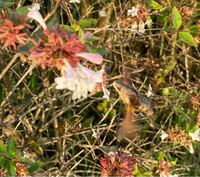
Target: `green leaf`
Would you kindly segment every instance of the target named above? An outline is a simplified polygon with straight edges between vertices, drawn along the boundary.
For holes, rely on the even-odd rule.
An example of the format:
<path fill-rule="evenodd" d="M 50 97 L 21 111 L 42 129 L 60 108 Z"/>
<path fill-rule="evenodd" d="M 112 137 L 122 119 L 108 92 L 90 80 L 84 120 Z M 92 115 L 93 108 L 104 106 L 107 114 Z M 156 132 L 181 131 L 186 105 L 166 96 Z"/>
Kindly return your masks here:
<path fill-rule="evenodd" d="M 172 22 L 175 28 L 178 29 L 179 29 L 182 24 L 182 17 L 180 13 L 176 7 L 174 5 L 174 8 L 172 10 Z"/>
<path fill-rule="evenodd" d="M 34 45 L 32 42 L 29 42 L 24 45 L 18 48 L 19 51 L 23 53 L 28 55 L 30 50 Z"/>
<path fill-rule="evenodd" d="M 16 174 L 16 168 L 13 162 L 11 161 L 6 160 L 5 165 L 8 175 L 9 176 L 15 176 Z"/>
<path fill-rule="evenodd" d="M 189 33 L 191 32 L 185 31 L 181 31 L 183 32 L 179 32 L 178 34 L 181 40 L 190 45 L 193 46 L 197 47 L 197 44 L 195 40 L 191 34 Z"/>
<path fill-rule="evenodd" d="M 50 28 L 54 25 L 57 24 L 59 24 L 59 17 L 56 13 L 53 17 L 53 18 L 50 19 L 47 23 L 47 27 Z"/>
<path fill-rule="evenodd" d="M 16 10 L 16 13 L 22 16 L 26 16 L 28 12 L 28 9 L 31 8 L 31 5 L 27 5 L 29 6 L 22 6 Z"/>
<path fill-rule="evenodd" d="M 161 151 L 158 156 L 157 159 L 158 160 L 162 160 L 166 157 L 165 153 Z"/>
<path fill-rule="evenodd" d="M 8 140 L 7 147 L 7 152 L 11 157 L 15 157 L 16 155 L 16 150 L 15 143 L 13 138 L 11 138 Z"/>
<path fill-rule="evenodd" d="M 85 18 L 83 19 L 79 22 L 79 25 L 84 28 L 89 27 L 96 24 L 97 20 L 93 18 Z"/>
<path fill-rule="evenodd" d="M 6 1 L 4 0 L 0 0 L 0 10 L 4 8 L 7 8 L 15 4 L 15 2 Z"/>
<path fill-rule="evenodd" d="M 2 143 L 4 142 L 0 141 L 0 152 L 6 152 L 6 146 Z"/>
<path fill-rule="evenodd" d="M 71 26 L 65 25 L 63 25 L 61 26 L 69 32 L 72 33 L 76 32 L 76 30 Z"/>
<path fill-rule="evenodd" d="M 200 33 L 200 27 L 197 25 L 193 25 L 189 27 L 189 31 L 192 33 L 199 35 Z"/>
<path fill-rule="evenodd" d="M 31 173 L 32 173 L 40 168 L 44 165 L 43 163 L 38 161 L 39 162 L 36 162 L 30 165 L 29 170 L 28 168 L 30 174 Z"/>
<path fill-rule="evenodd" d="M 150 0 L 148 5 L 149 5 L 150 8 L 155 9 L 161 9 L 162 7 L 162 5 L 161 5 L 155 1 L 154 0 Z"/>

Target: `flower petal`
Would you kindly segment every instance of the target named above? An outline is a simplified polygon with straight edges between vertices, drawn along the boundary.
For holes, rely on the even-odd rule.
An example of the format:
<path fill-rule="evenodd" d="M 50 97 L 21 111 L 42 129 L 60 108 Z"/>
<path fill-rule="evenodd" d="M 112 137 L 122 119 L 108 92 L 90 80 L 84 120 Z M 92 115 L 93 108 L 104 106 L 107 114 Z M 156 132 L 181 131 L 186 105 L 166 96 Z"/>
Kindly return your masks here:
<path fill-rule="evenodd" d="M 44 30 L 47 29 L 46 23 L 45 22 L 42 16 L 39 11 L 40 7 L 41 6 L 37 3 L 34 3 L 32 7 L 33 8 L 30 8 L 28 13 L 27 16 L 28 17 L 35 20 L 36 21 L 42 26 Z"/>
<path fill-rule="evenodd" d="M 194 132 L 192 134 L 190 131 L 189 135 L 192 139 L 194 141 L 200 141 L 200 128 L 198 129 Z"/>
<path fill-rule="evenodd" d="M 67 80 L 63 77 L 56 77 L 55 80 L 56 85 L 57 83 L 56 88 L 57 89 L 63 89 L 67 88 Z"/>
<path fill-rule="evenodd" d="M 165 131 L 161 130 L 161 136 L 160 137 L 163 142 L 168 136 L 168 135 Z"/>
<path fill-rule="evenodd" d="M 105 84 L 102 84 L 102 88 L 103 92 L 104 93 L 103 98 L 106 98 L 108 101 L 110 98 L 110 91 L 109 93 L 108 89 L 105 89 L 107 88 L 103 85 Z"/>
<path fill-rule="evenodd" d="M 189 146 L 189 151 L 192 155 L 194 153 L 194 149 L 192 143 L 190 143 Z"/>
<path fill-rule="evenodd" d="M 98 64 L 102 64 L 103 60 L 103 58 L 100 54 L 96 53 L 92 53 L 83 52 L 76 54 L 76 56 L 83 58 L 93 63 Z"/>

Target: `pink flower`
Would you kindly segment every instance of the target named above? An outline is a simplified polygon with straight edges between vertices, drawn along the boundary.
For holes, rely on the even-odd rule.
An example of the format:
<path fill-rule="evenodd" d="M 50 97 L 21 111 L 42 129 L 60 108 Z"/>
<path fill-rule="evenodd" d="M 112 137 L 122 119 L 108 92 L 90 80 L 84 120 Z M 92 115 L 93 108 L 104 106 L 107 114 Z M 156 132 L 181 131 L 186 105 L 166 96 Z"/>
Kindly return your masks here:
<path fill-rule="evenodd" d="M 11 46 L 15 49 L 16 49 L 16 44 L 23 45 L 26 43 L 27 39 L 27 34 L 23 32 L 25 25 L 21 24 L 14 24 L 11 20 L 7 19 L 3 19 L 3 23 L 1 24 L 0 31 L 0 42 L 4 43 L 4 47 Z"/>
<path fill-rule="evenodd" d="M 103 58 L 100 54 L 96 53 L 97 54 L 93 53 L 82 52 L 78 53 L 77 52 L 76 56 L 83 58 L 95 64 L 102 64 L 103 60 Z"/>
<path fill-rule="evenodd" d="M 55 26 L 52 29 L 44 31 L 44 38 L 40 38 L 39 41 L 31 41 L 33 42 L 35 46 L 31 50 L 31 54 L 29 58 L 29 59 L 33 60 L 44 69 L 47 67 L 55 67 L 59 69 L 61 69 L 64 65 L 64 61 L 66 61 L 74 68 L 76 68 L 78 63 L 80 63 L 80 58 L 87 60 L 95 64 L 100 64 L 103 62 L 103 58 L 100 54 L 90 53 L 85 52 L 85 45 L 79 40 L 77 35 L 75 34 L 68 34 L 67 31 L 61 28 Z"/>

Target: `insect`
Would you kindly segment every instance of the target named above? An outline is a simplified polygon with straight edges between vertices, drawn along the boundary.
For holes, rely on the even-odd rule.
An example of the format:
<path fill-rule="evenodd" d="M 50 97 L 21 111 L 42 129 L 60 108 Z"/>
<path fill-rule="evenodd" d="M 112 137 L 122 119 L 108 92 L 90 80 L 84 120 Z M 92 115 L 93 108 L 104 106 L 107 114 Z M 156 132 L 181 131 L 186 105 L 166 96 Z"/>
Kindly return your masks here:
<path fill-rule="evenodd" d="M 137 130 L 137 125 L 133 118 L 135 112 L 141 112 L 148 116 L 149 117 L 153 115 L 153 106 L 151 101 L 146 97 L 140 94 L 139 92 L 129 85 L 122 81 L 115 81 L 113 84 L 118 93 L 120 98 L 123 102 L 125 104 L 126 112 L 126 113 L 123 120 L 120 124 L 119 130 L 118 131 L 118 135 L 123 138 L 124 137 L 128 137 L 126 138 L 132 139 L 135 137 L 135 133 Z"/>

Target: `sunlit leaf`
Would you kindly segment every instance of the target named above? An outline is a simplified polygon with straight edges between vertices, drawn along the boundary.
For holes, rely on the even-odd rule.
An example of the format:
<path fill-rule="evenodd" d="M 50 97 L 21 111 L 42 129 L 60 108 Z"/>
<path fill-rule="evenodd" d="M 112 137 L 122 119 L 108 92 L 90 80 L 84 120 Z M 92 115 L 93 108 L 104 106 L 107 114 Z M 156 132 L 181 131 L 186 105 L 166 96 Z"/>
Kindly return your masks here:
<path fill-rule="evenodd" d="M 6 152 L 6 147 L 2 141 L 0 141 L 0 152 Z"/>
<path fill-rule="evenodd" d="M 7 160 L 6 159 L 5 165 L 6 171 L 7 169 L 8 176 L 15 176 L 16 174 L 16 168 L 14 162 Z"/>
<path fill-rule="evenodd" d="M 30 174 L 31 173 L 32 173 L 40 168 L 44 165 L 43 163 L 38 161 L 39 162 L 36 162 L 30 165 L 29 170 L 28 168 Z"/>
<path fill-rule="evenodd" d="M 43 154 L 43 150 L 41 146 L 35 141 L 33 140 L 31 140 L 28 142 L 30 147 L 36 152 L 41 155 Z"/>
<path fill-rule="evenodd" d="M 158 160 L 162 160 L 166 157 L 165 153 L 161 151 L 158 156 L 157 159 Z"/>
<path fill-rule="evenodd" d="M 162 7 L 162 5 L 161 5 L 155 1 L 154 0 L 150 0 L 148 3 L 149 7 L 153 9 L 161 9 Z"/>
<path fill-rule="evenodd" d="M 178 34 L 181 40 L 188 44 L 192 46 L 195 46 L 196 48 L 197 44 L 195 40 L 191 34 L 189 33 L 191 32 L 183 31 L 181 32 L 178 33 Z"/>
<path fill-rule="evenodd" d="M 182 24 L 182 17 L 180 13 L 176 7 L 174 5 L 174 8 L 172 10 L 172 22 L 175 28 L 178 29 L 179 29 Z"/>
<path fill-rule="evenodd" d="M 200 35 L 200 26 L 196 25 L 191 25 L 189 28 L 190 33 L 194 33 L 195 34 Z"/>
<path fill-rule="evenodd" d="M 110 119 L 116 116 L 116 109 L 112 109 L 109 113 L 108 115 L 108 119 L 109 117 Z"/>
<path fill-rule="evenodd" d="M 83 19 L 79 22 L 79 25 L 84 28 L 87 27 L 91 27 L 91 26 L 96 24 L 97 20 L 93 18 L 85 18 Z"/>
<path fill-rule="evenodd" d="M 15 139 L 11 138 L 8 140 L 7 147 L 7 152 L 11 157 L 15 157 L 16 153 L 16 149 L 14 140 Z"/>

